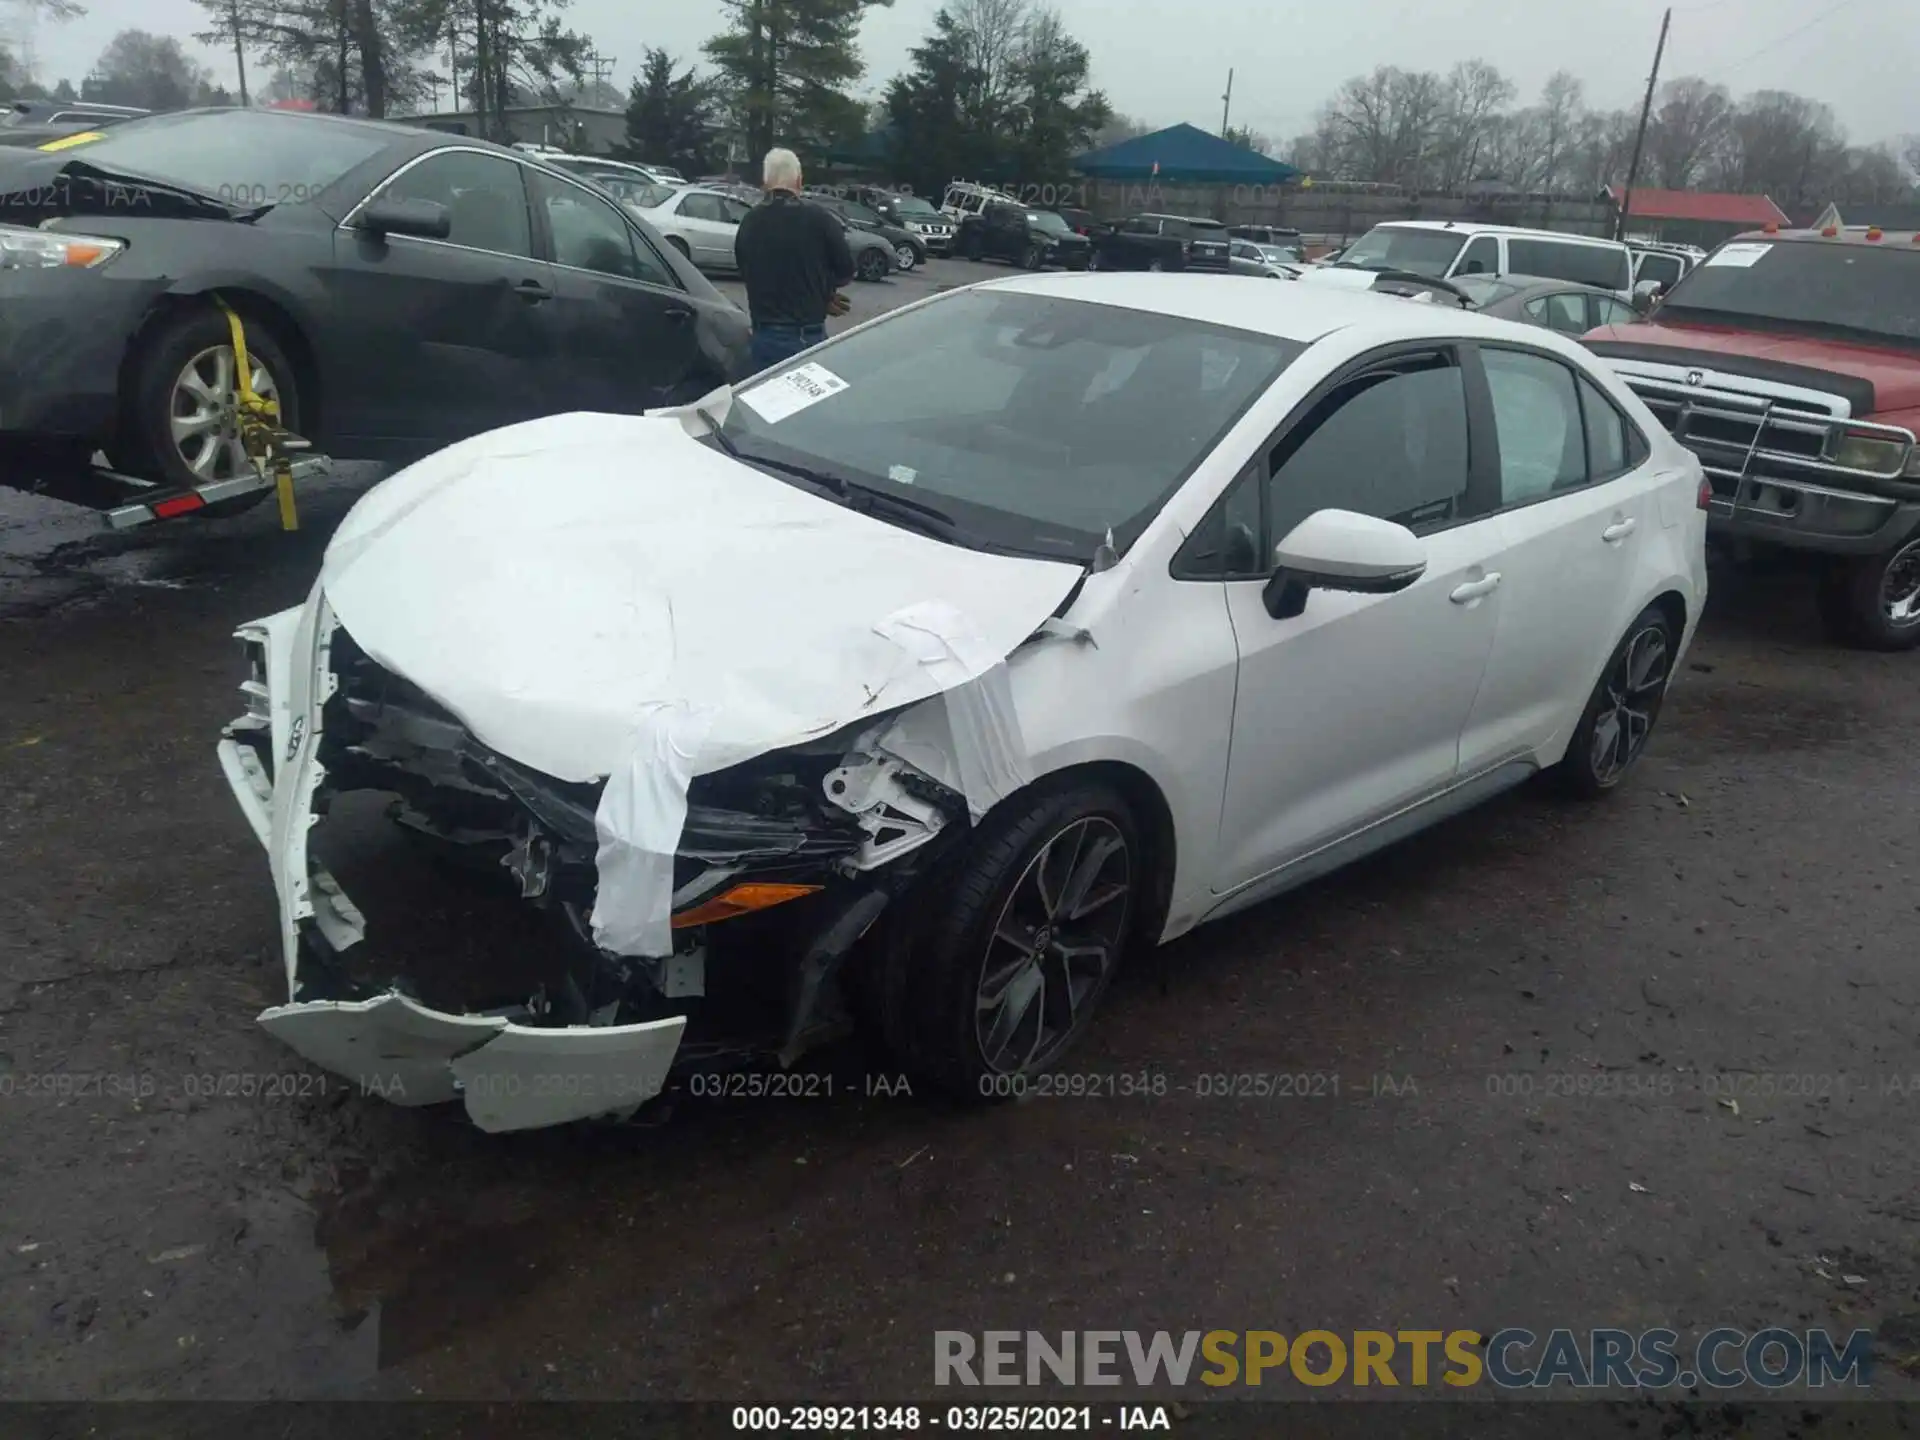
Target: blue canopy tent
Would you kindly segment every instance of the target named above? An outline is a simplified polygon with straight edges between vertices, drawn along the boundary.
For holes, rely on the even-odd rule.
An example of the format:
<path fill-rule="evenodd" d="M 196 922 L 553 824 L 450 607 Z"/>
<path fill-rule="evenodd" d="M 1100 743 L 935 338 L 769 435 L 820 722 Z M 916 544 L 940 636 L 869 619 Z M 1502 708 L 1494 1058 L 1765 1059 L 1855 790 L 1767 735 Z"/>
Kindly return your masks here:
<path fill-rule="evenodd" d="M 1164 183 L 1247 184 L 1279 185 L 1298 178 L 1298 169 L 1237 145 L 1183 122 L 1149 134 L 1081 155 L 1072 162 L 1073 169 L 1093 179 L 1123 181 L 1159 180 Z"/>

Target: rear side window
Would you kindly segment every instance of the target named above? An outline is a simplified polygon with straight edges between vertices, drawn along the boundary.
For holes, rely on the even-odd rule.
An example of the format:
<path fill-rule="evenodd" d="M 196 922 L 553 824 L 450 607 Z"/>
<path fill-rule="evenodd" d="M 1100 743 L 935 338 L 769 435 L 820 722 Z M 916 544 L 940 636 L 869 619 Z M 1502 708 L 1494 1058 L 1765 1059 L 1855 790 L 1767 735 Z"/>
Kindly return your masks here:
<path fill-rule="evenodd" d="M 1627 290 L 1630 286 L 1630 266 L 1628 252 L 1610 247 L 1533 238 L 1510 237 L 1508 241 L 1509 269 L 1512 273 L 1564 280 L 1615 290 Z"/>
<path fill-rule="evenodd" d="M 1493 405 L 1500 456 L 1501 504 L 1509 507 L 1586 484 L 1588 472 L 1584 427 L 1573 372 L 1560 362 L 1527 352 L 1490 348 L 1481 351 Z"/>
<path fill-rule="evenodd" d="M 1578 383 L 1587 437 L 1588 462 L 1592 480 L 1597 482 L 1616 477 L 1634 467 L 1635 462 L 1629 459 L 1628 435 L 1629 427 L 1625 419 L 1595 386 L 1582 377 Z"/>

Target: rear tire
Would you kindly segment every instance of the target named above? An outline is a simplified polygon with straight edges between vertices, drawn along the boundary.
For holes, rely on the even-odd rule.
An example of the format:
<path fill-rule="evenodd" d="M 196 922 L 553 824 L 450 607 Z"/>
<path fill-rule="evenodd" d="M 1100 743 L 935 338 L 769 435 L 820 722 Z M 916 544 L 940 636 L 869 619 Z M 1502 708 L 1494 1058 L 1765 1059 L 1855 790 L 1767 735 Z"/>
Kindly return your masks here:
<path fill-rule="evenodd" d="M 878 250 L 869 249 L 862 251 L 856 262 L 856 274 L 861 280 L 871 283 L 875 283 L 885 280 L 889 271 L 889 263 L 885 254 Z"/>
<path fill-rule="evenodd" d="M 1885 554 L 1837 564 L 1821 578 L 1819 601 L 1822 618 L 1829 636 L 1842 644 L 1878 651 L 1906 651 L 1920 644 L 1920 536 Z"/>
<path fill-rule="evenodd" d="M 1562 789 L 1576 798 L 1593 799 L 1617 788 L 1638 762 L 1657 720 L 1671 676 L 1678 636 L 1664 610 L 1651 605 L 1637 616 L 1609 659 L 1555 772 Z"/>
<path fill-rule="evenodd" d="M 1082 783 L 1033 792 L 989 819 L 967 846 L 922 880 L 919 894 L 879 955 L 880 1005 L 888 1045 L 908 1071 L 958 1100 L 977 1103 L 1018 1095 L 1025 1081 L 1055 1065 L 1084 1035 L 1126 949 L 1150 882 L 1136 822 L 1123 798 L 1104 784 Z"/>

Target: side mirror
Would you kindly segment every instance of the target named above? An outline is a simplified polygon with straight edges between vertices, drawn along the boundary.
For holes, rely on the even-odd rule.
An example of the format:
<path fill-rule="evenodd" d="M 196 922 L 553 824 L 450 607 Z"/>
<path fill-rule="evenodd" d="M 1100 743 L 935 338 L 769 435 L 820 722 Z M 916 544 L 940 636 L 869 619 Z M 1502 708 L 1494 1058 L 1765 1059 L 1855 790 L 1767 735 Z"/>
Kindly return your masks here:
<path fill-rule="evenodd" d="M 1404 526 L 1351 511 L 1324 509 L 1307 516 L 1279 542 L 1274 553 L 1275 572 L 1262 593 L 1266 609 L 1276 619 L 1294 618 L 1303 613 L 1309 591 L 1322 589 L 1368 594 L 1395 593 L 1412 585 L 1424 574 L 1427 563 L 1424 543 Z"/>
<path fill-rule="evenodd" d="M 377 236 L 401 235 L 440 240 L 446 240 L 451 234 L 451 219 L 446 207 L 433 201 L 388 199 L 376 201 L 364 208 L 356 219 L 355 229 Z"/>
<path fill-rule="evenodd" d="M 1667 288 L 1662 282 L 1651 279 L 1636 282 L 1632 291 L 1632 301 L 1634 308 L 1644 314 L 1651 310 Z"/>

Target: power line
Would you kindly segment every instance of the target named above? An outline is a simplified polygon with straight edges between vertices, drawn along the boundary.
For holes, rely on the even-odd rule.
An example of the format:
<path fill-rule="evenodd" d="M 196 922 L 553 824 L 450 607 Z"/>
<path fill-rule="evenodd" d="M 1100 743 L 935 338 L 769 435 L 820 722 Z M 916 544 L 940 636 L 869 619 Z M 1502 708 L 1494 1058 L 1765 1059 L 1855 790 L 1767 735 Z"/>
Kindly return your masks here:
<path fill-rule="evenodd" d="M 1724 68 L 1720 73 L 1725 75 L 1741 69 L 1823 22 L 1839 11 L 1853 4 L 1856 0 L 1838 0 L 1835 4 L 1820 12 L 1810 20 L 1781 36 L 1729 67 Z"/>

